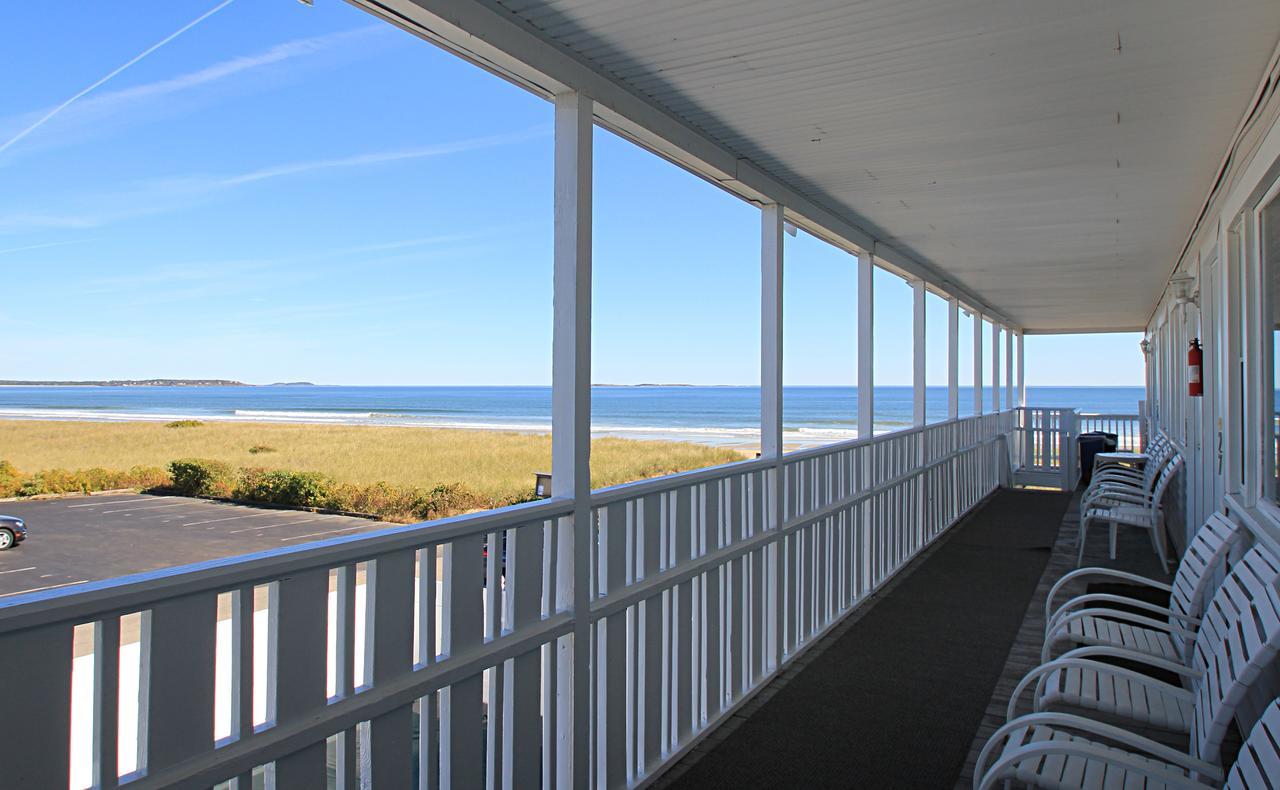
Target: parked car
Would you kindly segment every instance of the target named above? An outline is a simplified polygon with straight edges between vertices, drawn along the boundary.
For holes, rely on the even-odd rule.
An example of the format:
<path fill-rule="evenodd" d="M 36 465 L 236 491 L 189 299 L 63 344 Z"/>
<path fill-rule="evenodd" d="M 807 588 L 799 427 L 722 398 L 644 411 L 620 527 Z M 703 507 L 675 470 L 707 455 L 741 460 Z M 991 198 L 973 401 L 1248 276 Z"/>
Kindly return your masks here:
<path fill-rule="evenodd" d="M 21 542 L 27 537 L 27 530 L 23 520 L 12 516 L 0 515 L 0 551 L 9 549 Z"/>

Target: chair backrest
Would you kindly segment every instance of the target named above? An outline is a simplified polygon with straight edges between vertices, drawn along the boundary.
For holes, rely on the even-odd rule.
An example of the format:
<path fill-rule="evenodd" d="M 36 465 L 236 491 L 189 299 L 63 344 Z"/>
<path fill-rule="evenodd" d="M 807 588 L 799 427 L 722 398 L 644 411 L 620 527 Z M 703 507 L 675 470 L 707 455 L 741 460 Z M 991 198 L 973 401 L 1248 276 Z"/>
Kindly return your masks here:
<path fill-rule="evenodd" d="M 1177 615 L 1200 618 L 1213 594 L 1220 572 L 1243 529 L 1221 512 L 1214 512 L 1197 532 L 1183 555 L 1175 575 L 1170 596 L 1170 609 Z M 1181 655 L 1187 657 L 1194 642 L 1194 635 L 1190 635 L 1177 644 Z M 1180 618 L 1170 618 L 1171 624 L 1181 624 Z"/>
<path fill-rule="evenodd" d="M 1176 452 L 1176 448 L 1170 440 L 1160 434 L 1161 440 L 1158 444 L 1154 444 L 1152 449 L 1148 454 L 1148 459 L 1143 469 L 1145 479 L 1149 488 L 1151 481 L 1155 479 Z"/>
<path fill-rule="evenodd" d="M 1233 567 L 1209 603 L 1193 649 L 1192 666 L 1203 674 L 1194 688 L 1194 718 L 1191 741 L 1192 755 L 1209 762 L 1218 763 L 1223 738 L 1231 721 L 1253 684 L 1271 663 L 1280 649 L 1280 591 L 1276 588 L 1280 575 L 1280 564 L 1265 550 L 1255 546 Z"/>
<path fill-rule="evenodd" d="M 1247 737 L 1229 774 L 1225 786 L 1225 790 L 1270 790 L 1280 784 L 1280 740 L 1280 698 L 1270 703 Z"/>
<path fill-rule="evenodd" d="M 1179 470 L 1183 463 L 1183 458 L 1180 453 L 1174 453 L 1161 470 L 1152 484 L 1150 499 L 1152 506 L 1159 506 L 1167 488 L 1171 483 L 1174 476 Z"/>

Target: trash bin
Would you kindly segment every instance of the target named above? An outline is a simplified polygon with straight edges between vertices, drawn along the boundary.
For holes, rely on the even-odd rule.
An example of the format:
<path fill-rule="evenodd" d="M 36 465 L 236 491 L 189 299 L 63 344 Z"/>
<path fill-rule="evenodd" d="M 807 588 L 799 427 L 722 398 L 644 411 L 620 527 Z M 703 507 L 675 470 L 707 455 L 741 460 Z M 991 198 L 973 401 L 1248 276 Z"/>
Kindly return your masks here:
<path fill-rule="evenodd" d="M 1090 483 L 1096 455 L 1103 452 L 1115 452 L 1118 446 L 1118 438 L 1116 434 L 1099 431 L 1093 431 L 1080 434 L 1077 438 L 1081 483 L 1086 486 Z"/>

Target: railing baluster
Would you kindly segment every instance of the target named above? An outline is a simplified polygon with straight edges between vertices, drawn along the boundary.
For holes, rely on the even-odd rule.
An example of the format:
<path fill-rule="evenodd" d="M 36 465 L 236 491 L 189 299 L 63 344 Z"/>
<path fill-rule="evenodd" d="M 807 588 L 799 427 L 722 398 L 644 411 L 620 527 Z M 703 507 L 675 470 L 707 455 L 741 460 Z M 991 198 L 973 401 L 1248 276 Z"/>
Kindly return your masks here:
<path fill-rule="evenodd" d="M 8 737 L 0 738 L 0 770 L 5 784 L 15 788 L 64 788 L 68 786 L 71 695 L 71 674 L 73 655 L 73 623 L 54 624 L 0 635 L 0 662 L 4 667 L 22 668 L 18 682 L 8 683 L 0 695 L 0 720 L 17 729 Z"/>
<path fill-rule="evenodd" d="M 444 590 L 442 612 L 443 651 L 451 662 L 483 643 L 482 554 L 483 536 L 476 534 L 454 539 L 444 547 Z M 484 757 L 481 744 L 482 700 L 482 675 L 478 671 L 440 691 L 440 739 L 441 745 L 440 788 L 476 788 L 483 784 Z"/>
<path fill-rule="evenodd" d="M 503 788 L 535 787 L 539 782 L 541 739 L 541 723 L 539 718 L 541 661 L 541 651 L 530 651 L 506 662 L 503 716 Z M 511 628 L 517 634 L 541 621 L 540 597 L 544 564 L 543 549 L 543 530 L 551 530 L 545 523 L 510 531 L 508 551 L 507 585 L 511 592 L 512 605 Z"/>
<path fill-rule="evenodd" d="M 328 569 L 317 569 L 282 579 L 276 585 L 270 627 L 274 631 L 275 661 L 268 669 L 274 679 L 274 720 L 277 725 L 303 718 L 326 704 L 326 632 L 328 581 Z M 282 790 L 293 788 L 304 790 L 321 786 L 326 780 L 326 744 L 320 741 L 276 761 L 276 787 Z"/>
<path fill-rule="evenodd" d="M 93 712 L 93 779 L 95 786 L 107 790 L 118 785 L 119 711 L 120 619 L 118 615 L 112 615 L 96 622 L 94 638 L 94 688 L 95 692 Z"/>
<path fill-rule="evenodd" d="M 143 614 L 143 680 L 146 704 L 139 707 L 145 712 L 146 771 L 152 773 L 207 751 L 213 745 L 214 668 L 216 641 L 217 596 L 212 592 L 159 601 Z"/>
<path fill-rule="evenodd" d="M 366 565 L 366 610 L 372 630 L 372 682 L 375 688 L 412 669 L 412 624 L 415 551 L 403 550 L 382 555 Z M 408 787 L 411 780 L 412 763 L 409 757 L 411 747 L 412 705 L 405 705 L 370 719 L 370 752 L 368 762 L 372 776 L 370 782 L 373 786 Z M 471 561 L 475 576 L 479 574 L 479 549 L 477 545 Z M 479 535 L 469 539 L 478 545 Z M 478 677 L 467 681 L 479 684 Z M 479 611 L 474 624 L 479 625 Z M 479 716 L 474 720 L 478 730 Z"/>

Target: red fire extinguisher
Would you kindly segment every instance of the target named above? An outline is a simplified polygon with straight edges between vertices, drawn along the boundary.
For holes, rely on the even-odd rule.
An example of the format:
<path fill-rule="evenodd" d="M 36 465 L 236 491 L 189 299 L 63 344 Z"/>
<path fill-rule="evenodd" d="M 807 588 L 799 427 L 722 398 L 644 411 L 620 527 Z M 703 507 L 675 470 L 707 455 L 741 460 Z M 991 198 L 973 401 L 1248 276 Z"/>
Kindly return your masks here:
<path fill-rule="evenodd" d="M 1202 370 L 1202 349 L 1198 338 L 1192 338 L 1188 352 L 1188 375 L 1189 397 L 1203 397 Z"/>

